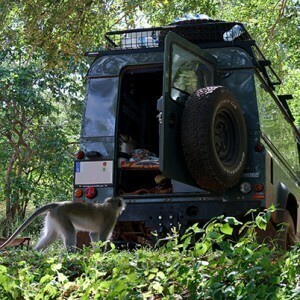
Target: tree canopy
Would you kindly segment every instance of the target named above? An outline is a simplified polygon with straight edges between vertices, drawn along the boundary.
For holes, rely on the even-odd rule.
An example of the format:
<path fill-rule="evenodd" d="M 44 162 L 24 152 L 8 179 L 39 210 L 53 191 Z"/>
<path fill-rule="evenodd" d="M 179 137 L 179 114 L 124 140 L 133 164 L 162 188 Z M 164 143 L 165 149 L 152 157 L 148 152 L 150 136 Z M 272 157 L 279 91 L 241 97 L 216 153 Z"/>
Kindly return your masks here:
<path fill-rule="evenodd" d="M 259 0 L 250 0 L 246 2 L 242 0 L 233 1 L 229 0 L 224 1 L 206 0 L 201 2 L 193 0 L 169 0 L 159 1 L 155 0 L 143 1 L 135 0 L 125 1 L 65 0 L 50 1 L 46 0 L 24 0 L 16 1 L 2 0 L 1 6 L 0 17 L 3 22 L 1 30 L 1 45 L 5 46 L 25 43 L 34 49 L 41 48 L 47 53 L 49 59 L 55 60 L 59 57 L 82 55 L 84 51 L 99 47 L 103 41 L 104 33 L 109 30 L 121 28 L 132 28 L 141 24 L 158 25 L 166 25 L 176 18 L 189 13 L 205 13 L 213 18 L 231 21 L 239 21 L 247 24 L 249 31 L 253 33 L 266 51 L 271 47 L 279 55 L 285 54 L 293 66 L 299 66 L 300 54 L 296 51 L 299 44 L 299 13 L 300 5 L 299 0 L 269 0 L 265 1 Z M 279 62 L 286 62 L 281 56 Z"/>

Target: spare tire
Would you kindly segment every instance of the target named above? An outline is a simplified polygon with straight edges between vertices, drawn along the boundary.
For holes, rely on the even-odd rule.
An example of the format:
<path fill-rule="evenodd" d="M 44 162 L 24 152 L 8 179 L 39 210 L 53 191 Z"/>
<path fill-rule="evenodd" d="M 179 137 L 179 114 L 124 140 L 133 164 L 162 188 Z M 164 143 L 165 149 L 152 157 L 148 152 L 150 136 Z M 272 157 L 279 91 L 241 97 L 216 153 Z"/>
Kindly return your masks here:
<path fill-rule="evenodd" d="M 189 97 L 185 105 L 183 112 L 181 134 L 182 148 L 185 160 L 188 170 L 193 178 L 200 187 L 207 190 L 218 192 L 237 184 L 245 168 L 247 151 L 247 133 L 245 121 L 242 110 L 237 100 L 232 92 L 226 88 L 221 86 L 213 86 L 204 88 L 198 90 Z"/>

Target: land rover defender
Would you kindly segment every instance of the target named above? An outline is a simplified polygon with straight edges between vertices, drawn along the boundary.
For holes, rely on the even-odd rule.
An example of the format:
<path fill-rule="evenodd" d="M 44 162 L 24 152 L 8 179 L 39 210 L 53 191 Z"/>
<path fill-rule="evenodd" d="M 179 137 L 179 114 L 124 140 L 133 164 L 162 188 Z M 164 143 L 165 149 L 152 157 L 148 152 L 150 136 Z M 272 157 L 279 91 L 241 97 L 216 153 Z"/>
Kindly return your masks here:
<path fill-rule="evenodd" d="M 300 229 L 300 162 L 300 137 L 287 103 L 291 95 L 277 95 L 275 89 L 281 82 L 272 67 L 242 23 L 212 20 L 208 19 L 181 21 L 162 27 L 118 31 L 106 33 L 107 46 L 104 50 L 86 53 L 95 59 L 87 72 L 87 91 L 80 138 L 80 147 L 74 162 L 74 201 L 99 202 L 110 196 L 121 196 L 126 200 L 127 208 L 120 217 L 115 232 L 115 239 L 138 243 L 151 243 L 153 230 L 162 233 L 179 224 L 184 228 L 195 223 L 203 224 L 212 218 L 221 215 L 241 217 L 251 209 L 262 209 L 274 204 L 279 210 L 274 213 L 270 222 L 274 227 L 283 222 L 287 223 L 283 236 L 286 247 L 293 244 L 296 234 Z"/>

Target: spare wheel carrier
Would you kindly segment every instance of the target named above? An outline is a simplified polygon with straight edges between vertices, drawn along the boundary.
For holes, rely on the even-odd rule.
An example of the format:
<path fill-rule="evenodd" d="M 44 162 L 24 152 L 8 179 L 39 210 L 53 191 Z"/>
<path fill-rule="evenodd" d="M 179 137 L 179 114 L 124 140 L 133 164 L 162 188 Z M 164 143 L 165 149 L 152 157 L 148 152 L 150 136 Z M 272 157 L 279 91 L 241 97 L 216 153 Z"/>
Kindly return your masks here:
<path fill-rule="evenodd" d="M 189 97 L 187 101 L 183 112 L 181 133 L 182 149 L 187 167 L 192 177 L 201 188 L 212 191 L 219 192 L 229 187 L 236 185 L 240 179 L 245 168 L 247 151 L 247 133 L 245 121 L 243 113 L 237 100 L 232 92 L 223 86 L 213 86 L 204 88 L 198 90 Z"/>

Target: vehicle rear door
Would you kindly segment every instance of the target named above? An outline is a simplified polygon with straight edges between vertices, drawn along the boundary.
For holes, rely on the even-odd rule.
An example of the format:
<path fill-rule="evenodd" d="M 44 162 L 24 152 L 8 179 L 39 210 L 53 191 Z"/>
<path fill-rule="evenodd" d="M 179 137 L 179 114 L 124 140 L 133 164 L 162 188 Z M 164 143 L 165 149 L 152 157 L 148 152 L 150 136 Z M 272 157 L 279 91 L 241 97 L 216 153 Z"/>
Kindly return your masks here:
<path fill-rule="evenodd" d="M 164 176 L 190 185 L 197 186 L 195 182 L 186 168 L 181 145 L 181 119 L 184 106 L 190 94 L 203 87 L 217 85 L 218 81 L 217 74 L 217 60 L 210 54 L 173 32 L 169 32 L 165 39 L 163 96 L 159 106 L 161 111 L 159 120 L 160 122 L 160 167 Z"/>

